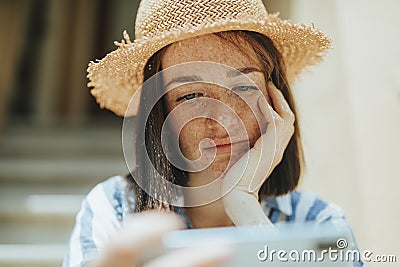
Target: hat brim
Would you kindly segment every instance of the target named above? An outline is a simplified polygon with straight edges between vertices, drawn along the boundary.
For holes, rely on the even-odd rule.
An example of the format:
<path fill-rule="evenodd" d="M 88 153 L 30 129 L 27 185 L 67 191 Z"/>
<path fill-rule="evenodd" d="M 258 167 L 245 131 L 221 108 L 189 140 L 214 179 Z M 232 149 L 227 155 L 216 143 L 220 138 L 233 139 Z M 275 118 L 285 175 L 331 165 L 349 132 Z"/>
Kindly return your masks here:
<path fill-rule="evenodd" d="M 101 60 L 89 64 L 88 70 L 89 87 L 93 87 L 91 93 L 102 108 L 108 109 L 120 116 L 133 116 L 137 114 L 139 103 L 135 100 L 136 109 L 129 108 L 129 115 L 127 111 L 130 100 L 143 83 L 144 75 L 144 68 L 149 58 L 162 48 L 172 43 L 193 37 L 211 33 L 235 30 L 246 30 L 260 33 L 270 38 L 281 53 L 286 66 L 286 71 L 289 82 L 293 82 L 298 75 L 308 66 L 314 65 L 320 62 L 332 45 L 332 39 L 312 25 L 296 24 L 289 20 L 282 20 L 275 14 L 270 14 L 262 21 L 248 19 L 242 20 L 232 19 L 183 28 L 150 38 L 141 38 L 131 42 L 128 35 L 124 32 L 125 40 L 117 44 L 118 48 L 107 55 Z"/>

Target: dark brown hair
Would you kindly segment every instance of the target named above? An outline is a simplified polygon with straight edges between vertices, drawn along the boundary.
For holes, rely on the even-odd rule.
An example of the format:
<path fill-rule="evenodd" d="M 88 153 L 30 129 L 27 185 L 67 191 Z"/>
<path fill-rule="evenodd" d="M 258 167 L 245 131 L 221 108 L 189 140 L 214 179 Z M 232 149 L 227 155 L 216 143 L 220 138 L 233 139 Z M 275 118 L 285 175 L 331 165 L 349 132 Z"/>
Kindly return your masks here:
<path fill-rule="evenodd" d="M 247 31 L 228 31 L 214 34 L 225 40 L 232 43 L 245 53 L 244 44 L 248 44 L 252 47 L 263 67 L 266 84 L 270 79 L 283 94 L 296 118 L 294 125 L 295 129 L 294 133 L 284 153 L 281 161 L 275 168 L 270 176 L 262 186 L 259 192 L 259 200 L 269 197 L 283 195 L 295 189 L 300 179 L 304 160 L 297 114 L 295 104 L 285 72 L 285 66 L 281 55 L 268 37 L 258 33 Z M 164 98 L 157 102 L 154 107 L 150 107 L 148 103 L 153 103 L 152 99 L 163 94 L 162 81 L 159 79 L 150 79 L 157 80 L 146 84 L 142 89 L 139 113 L 137 117 L 140 127 L 146 128 L 143 133 L 138 132 L 138 140 L 145 140 L 145 145 L 146 151 L 142 151 L 144 146 L 138 146 L 137 155 L 137 167 L 133 175 L 142 179 L 142 182 L 151 183 L 156 180 L 155 177 L 154 168 L 168 181 L 181 185 L 186 185 L 188 178 L 188 174 L 169 163 L 163 151 L 161 143 L 161 129 L 166 116 L 166 110 Z M 131 174 L 128 174 L 126 178 L 130 183 L 137 197 L 136 206 L 136 211 L 140 212 L 144 210 L 156 208 L 164 208 L 169 209 L 174 208 L 169 205 L 156 200 L 143 191 L 136 183 Z M 147 80 L 162 69 L 161 62 L 162 56 L 166 48 L 163 48 L 151 57 L 148 61 L 144 70 L 145 82 Z M 152 163 L 152 166 L 145 166 L 148 164 L 140 156 L 147 152 Z M 148 119 L 144 118 L 146 111 L 150 112 Z M 154 185 L 153 188 L 161 188 Z"/>

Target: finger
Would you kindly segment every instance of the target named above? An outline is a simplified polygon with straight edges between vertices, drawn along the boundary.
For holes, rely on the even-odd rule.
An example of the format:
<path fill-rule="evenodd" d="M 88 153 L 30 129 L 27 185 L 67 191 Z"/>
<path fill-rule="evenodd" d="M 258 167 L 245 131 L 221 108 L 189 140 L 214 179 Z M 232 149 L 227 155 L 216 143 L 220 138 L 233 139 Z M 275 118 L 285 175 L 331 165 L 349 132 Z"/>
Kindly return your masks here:
<path fill-rule="evenodd" d="M 281 117 L 290 124 L 293 124 L 295 120 L 295 116 L 281 91 L 277 89 L 275 85 L 271 82 L 268 83 L 269 94 L 273 102 L 273 104 L 277 112 L 280 116 Z"/>
<path fill-rule="evenodd" d="M 220 246 L 218 247 L 215 246 L 211 247 L 194 247 L 176 250 L 160 257 L 144 265 L 146 267 L 163 267 L 167 266 L 182 267 L 215 267 L 220 266 L 228 261 L 232 257 L 233 253 L 233 249 L 229 247 Z"/>
<path fill-rule="evenodd" d="M 295 116 L 281 91 L 277 89 L 275 85 L 271 82 L 269 82 L 268 87 L 270 96 L 273 102 L 275 107 L 282 117 L 282 122 L 277 123 L 278 133 L 279 138 L 277 148 L 277 156 L 275 157 L 276 163 L 280 161 L 287 146 L 294 132 L 294 128 Z"/>
<path fill-rule="evenodd" d="M 261 96 L 258 100 L 258 104 L 259 108 L 261 111 L 268 124 L 272 123 L 273 126 L 269 126 L 272 127 L 276 127 L 277 129 L 277 133 L 279 133 L 282 127 L 281 127 L 284 123 L 283 118 L 281 118 L 277 112 L 270 106 L 263 96 Z"/>
<path fill-rule="evenodd" d="M 224 176 L 223 191 L 226 192 L 230 191 L 233 187 L 238 186 L 245 186 L 248 190 L 252 180 L 255 176 L 256 169 L 259 164 L 261 152 L 264 148 L 262 146 L 266 146 L 266 144 L 270 144 L 270 146 L 274 146 L 276 131 L 274 124 L 274 119 L 271 111 L 272 109 L 266 101 L 262 95 L 258 100 L 259 108 L 268 123 L 265 133 L 261 135 L 259 139 L 255 143 L 253 147 L 249 150 L 236 162 L 232 165 Z M 274 147 L 270 147 L 271 153 L 274 151 Z M 258 184 L 258 181 L 253 182 Z M 269 139 L 271 140 L 264 140 Z"/>
<path fill-rule="evenodd" d="M 93 266 L 99 267 L 106 266 L 131 266 L 141 254 L 161 243 L 161 239 L 164 234 L 170 231 L 184 228 L 184 223 L 182 219 L 179 215 L 173 213 L 159 212 L 150 211 L 152 212 L 144 212 L 136 214 L 125 223 L 121 229 L 121 230 L 112 240 L 101 255 L 97 262 Z"/>
<path fill-rule="evenodd" d="M 260 136 L 251 149 L 246 152 L 243 156 L 230 167 L 224 177 L 222 187 L 223 192 L 228 192 L 233 188 L 239 186 L 248 192 L 254 192 L 265 180 L 273 162 L 276 144 L 275 135 L 275 128 L 271 123 L 267 128 L 266 133 Z"/>
<path fill-rule="evenodd" d="M 275 163 L 276 165 L 282 160 L 283 156 L 284 153 L 295 131 L 294 125 L 289 125 L 282 131 L 280 141 L 278 142 L 277 149 L 277 153 L 275 159 Z"/>
<path fill-rule="evenodd" d="M 268 123 L 273 123 L 274 119 L 274 115 L 272 111 L 273 111 L 272 107 L 270 106 L 264 96 L 260 96 L 258 99 L 257 103 L 260 110 L 267 122 Z"/>
<path fill-rule="evenodd" d="M 276 141 L 277 133 L 277 119 L 273 118 L 271 123 L 267 126 L 265 134 L 262 134 L 255 144 L 253 148 L 253 153 L 250 154 L 251 158 L 249 160 L 251 165 L 252 164 L 256 163 L 257 165 L 253 167 L 254 172 L 253 177 L 250 183 L 248 188 L 249 192 L 253 192 L 257 190 L 263 183 L 267 177 L 267 175 L 272 167 L 273 162 L 277 144 L 277 139 Z M 265 100 L 259 99 L 258 103 L 263 115 L 270 118 L 275 116 L 272 109 L 269 105 L 265 106 Z M 265 162 L 260 159 L 267 159 Z"/>

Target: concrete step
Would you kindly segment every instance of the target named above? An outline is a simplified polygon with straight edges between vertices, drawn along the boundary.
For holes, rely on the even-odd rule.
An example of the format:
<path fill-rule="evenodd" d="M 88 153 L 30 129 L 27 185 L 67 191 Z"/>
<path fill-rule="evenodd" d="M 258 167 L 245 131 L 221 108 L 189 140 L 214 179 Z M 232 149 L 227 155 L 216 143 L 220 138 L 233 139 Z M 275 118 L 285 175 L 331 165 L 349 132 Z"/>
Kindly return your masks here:
<path fill-rule="evenodd" d="M 8 130 L 0 135 L 0 157 L 12 158 L 19 157 L 31 157 L 36 158 L 49 156 L 53 157 L 78 156 L 76 155 L 89 156 L 110 156 L 115 155 L 120 156 L 122 153 L 122 142 L 121 134 L 122 130 L 120 125 L 113 125 L 111 126 L 106 126 L 86 128 L 50 127 L 21 127 L 15 126 L 6 129 Z"/>
<path fill-rule="evenodd" d="M 0 205 L 0 218 L 19 219 L 35 216 L 69 216 L 74 214 L 80 208 L 80 204 L 85 194 L 64 193 L 58 194 L 54 192 L 42 194 L 33 192 L 29 193 L 17 191 L 12 191 L 7 194 L 2 194 Z M 89 191 L 89 188 L 87 188 L 81 191 Z"/>
<path fill-rule="evenodd" d="M 19 158 L 23 157 L 27 158 L 50 157 L 54 158 L 69 157 L 120 157 L 122 154 L 122 143 L 120 135 L 116 132 L 111 132 L 109 133 L 99 133 L 92 136 L 88 133 L 84 133 L 80 135 L 73 134 L 77 136 L 68 136 L 55 134 L 51 135 L 33 135 L 29 136 L 17 135 L 2 137 L 0 140 L 0 158 Z"/>
<path fill-rule="evenodd" d="M 88 183 L 85 181 L 93 181 L 118 174 L 122 174 L 129 173 L 123 157 L 117 158 L 113 157 L 111 158 L 73 158 L 61 159 L 57 158 L 35 159 L 20 158 L 14 159 L 0 159 L 0 182 L 14 183 L 23 185 L 27 183 L 39 183 L 68 184 L 72 183 L 77 184 L 83 184 Z"/>
<path fill-rule="evenodd" d="M 19 218 L 21 220 L 11 220 L 2 218 L 0 224 L 0 244 L 49 244 L 54 243 L 67 244 L 75 222 L 75 216 L 70 215 L 66 216 L 56 215 L 47 215 L 43 216 L 38 214 L 32 214 L 31 218 L 27 216 Z"/>
<path fill-rule="evenodd" d="M 72 229 L 75 222 L 75 217 L 80 208 L 82 200 L 91 189 L 98 183 L 111 176 L 87 180 L 85 182 L 67 183 L 62 179 L 59 184 L 52 182 L 53 183 L 43 182 L 33 183 L 33 181 L 24 184 L 10 183 L 3 183 L 0 187 L 0 244 L 35 244 L 58 243 L 67 243 Z"/>
<path fill-rule="evenodd" d="M 24 266 L 35 267 L 50 267 L 61 266 L 62 260 L 67 249 L 67 246 L 64 244 L 45 244 L 47 245 L 39 244 L 32 244 L 28 245 L 16 244 L 12 244 L 8 245 L 0 245 L 0 267 L 20 267 Z"/>
<path fill-rule="evenodd" d="M 0 188 L 0 244 L 35 244 L 58 243 L 67 243 L 70 234 L 75 222 L 75 217 L 80 208 L 82 201 L 86 194 L 94 185 L 90 185 L 82 187 L 76 186 L 66 186 L 58 187 L 53 185 L 44 187 L 37 185 L 32 185 L 18 189 L 17 185 L 8 185 Z"/>
<path fill-rule="evenodd" d="M 75 223 L 75 217 L 80 207 L 82 199 L 96 184 L 114 175 L 125 175 L 128 171 L 122 153 L 120 124 L 109 127 L 106 125 L 87 129 L 74 129 L 62 127 L 52 128 L 44 128 L 38 127 L 28 128 L 23 126 L 10 128 L 0 136 L 0 267 L 35 266 L 47 267 L 54 266 L 60 266 L 66 251 L 70 234 Z"/>

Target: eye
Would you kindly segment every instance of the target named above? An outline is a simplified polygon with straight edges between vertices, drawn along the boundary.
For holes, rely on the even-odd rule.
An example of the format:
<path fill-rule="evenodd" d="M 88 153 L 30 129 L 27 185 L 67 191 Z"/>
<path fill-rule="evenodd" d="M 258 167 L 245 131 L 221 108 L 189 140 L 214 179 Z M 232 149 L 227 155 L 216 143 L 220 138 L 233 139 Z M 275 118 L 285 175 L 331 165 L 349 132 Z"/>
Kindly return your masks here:
<path fill-rule="evenodd" d="M 181 97 L 176 100 L 177 102 L 183 100 L 189 100 L 194 99 L 194 98 L 203 96 L 203 94 L 201 93 L 191 93 L 186 95 L 182 97 Z"/>
<path fill-rule="evenodd" d="M 244 92 L 242 91 L 256 90 L 260 90 L 255 86 L 237 86 L 232 89 L 233 90 L 237 91 L 241 91 Z"/>

